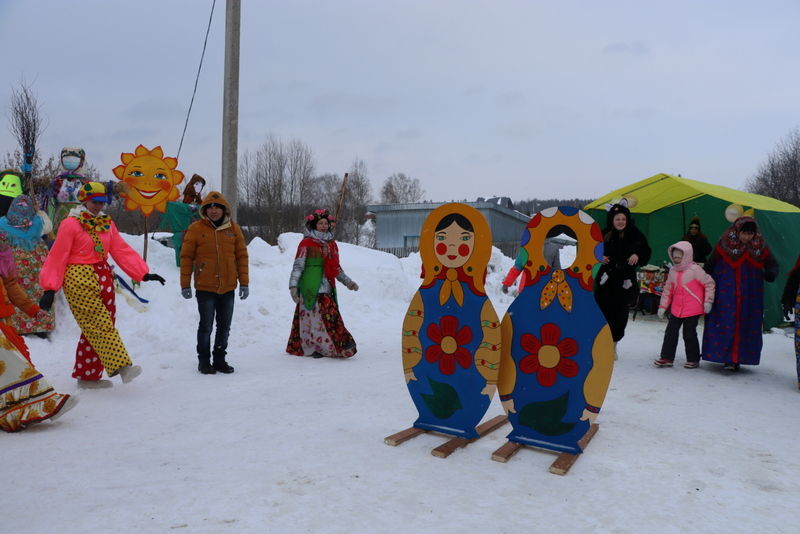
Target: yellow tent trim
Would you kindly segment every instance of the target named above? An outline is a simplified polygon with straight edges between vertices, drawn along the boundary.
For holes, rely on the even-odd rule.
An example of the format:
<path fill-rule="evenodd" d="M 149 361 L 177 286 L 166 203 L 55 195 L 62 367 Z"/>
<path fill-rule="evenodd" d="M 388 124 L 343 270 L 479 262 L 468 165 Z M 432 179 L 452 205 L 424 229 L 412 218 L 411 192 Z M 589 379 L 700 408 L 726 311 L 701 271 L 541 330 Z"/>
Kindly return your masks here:
<path fill-rule="evenodd" d="M 604 209 L 605 205 L 613 200 L 630 195 L 636 197 L 637 203 L 631 211 L 635 213 L 651 213 L 660 209 L 705 195 L 712 196 L 733 203 L 759 210 L 795 213 L 800 213 L 800 208 L 785 202 L 765 196 L 744 192 L 726 187 L 661 173 L 629 185 L 608 194 L 585 206 L 584 210 L 595 209 Z"/>

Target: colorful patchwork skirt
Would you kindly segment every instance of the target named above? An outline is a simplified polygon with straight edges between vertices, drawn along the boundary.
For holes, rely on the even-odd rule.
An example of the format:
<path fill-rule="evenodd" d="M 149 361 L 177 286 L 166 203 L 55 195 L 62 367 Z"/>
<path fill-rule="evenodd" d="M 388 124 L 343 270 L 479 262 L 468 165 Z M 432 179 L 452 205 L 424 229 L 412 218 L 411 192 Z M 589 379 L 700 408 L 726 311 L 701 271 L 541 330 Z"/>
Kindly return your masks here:
<path fill-rule="evenodd" d="M 298 356 L 309 356 L 315 353 L 324 356 L 336 358 L 347 358 L 353 356 L 357 351 L 355 342 L 352 336 L 345 326 L 336 302 L 328 293 L 319 293 L 313 309 L 309 310 L 301 303 L 297 305 L 295 310 L 290 337 L 288 342 L 286 352 Z"/>

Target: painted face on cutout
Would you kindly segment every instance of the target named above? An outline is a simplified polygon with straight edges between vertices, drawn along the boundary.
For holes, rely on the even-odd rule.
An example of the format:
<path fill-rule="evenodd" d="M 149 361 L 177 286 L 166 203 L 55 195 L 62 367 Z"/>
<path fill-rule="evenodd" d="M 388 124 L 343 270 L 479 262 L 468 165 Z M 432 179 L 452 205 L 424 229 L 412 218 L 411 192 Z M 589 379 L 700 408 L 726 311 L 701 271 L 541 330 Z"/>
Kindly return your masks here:
<path fill-rule="evenodd" d="M 437 260 L 446 268 L 457 268 L 463 266 L 468 260 L 472 254 L 474 246 L 474 233 L 463 228 L 454 222 L 447 227 L 441 230 L 436 231 L 434 237 L 434 249 Z"/>
<path fill-rule="evenodd" d="M 614 216 L 612 223 L 614 227 L 618 232 L 624 230 L 627 225 L 627 216 L 623 213 L 619 213 Z"/>

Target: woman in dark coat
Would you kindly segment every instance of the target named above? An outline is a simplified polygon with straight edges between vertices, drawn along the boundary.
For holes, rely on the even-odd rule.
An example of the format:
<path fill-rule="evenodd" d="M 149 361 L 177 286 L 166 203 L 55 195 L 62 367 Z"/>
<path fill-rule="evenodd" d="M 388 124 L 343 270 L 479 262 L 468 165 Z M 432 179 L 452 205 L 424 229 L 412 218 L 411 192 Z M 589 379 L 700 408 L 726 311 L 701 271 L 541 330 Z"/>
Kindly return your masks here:
<path fill-rule="evenodd" d="M 603 234 L 604 251 L 601 266 L 595 278 L 595 298 L 609 325 L 615 345 L 623 338 L 628 320 L 629 306 L 635 302 L 639 289 L 636 277 L 636 267 L 647 264 L 651 255 L 651 250 L 643 233 L 634 226 L 630 211 L 625 205 L 615 204 L 608 210 L 606 225 Z"/>
<path fill-rule="evenodd" d="M 702 360 L 723 363 L 726 369 L 738 370 L 740 364 L 759 365 L 763 339 L 764 281 L 773 282 L 778 275 L 778 265 L 752 217 L 744 216 L 739 218 L 722 235 L 704 268 L 714 278 L 716 285 L 715 303 L 710 313 L 706 316 L 702 348 Z"/>
<path fill-rule="evenodd" d="M 707 260 L 708 255 L 713 250 L 708 239 L 701 231 L 700 218 L 695 215 L 691 221 L 686 232 L 681 240 L 687 241 L 692 245 L 693 251 L 693 262 L 703 265 Z"/>

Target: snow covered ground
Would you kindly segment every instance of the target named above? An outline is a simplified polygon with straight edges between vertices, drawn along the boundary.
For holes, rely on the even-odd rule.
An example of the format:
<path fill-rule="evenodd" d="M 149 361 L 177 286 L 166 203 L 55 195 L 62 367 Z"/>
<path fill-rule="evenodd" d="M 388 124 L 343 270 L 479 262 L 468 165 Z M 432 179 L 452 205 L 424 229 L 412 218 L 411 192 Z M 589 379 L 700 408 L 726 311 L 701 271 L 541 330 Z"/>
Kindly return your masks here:
<path fill-rule="evenodd" d="M 181 299 L 173 251 L 151 242 L 148 259 L 152 269 L 167 278 L 167 285 L 143 283 L 140 293 L 151 301 L 146 311 L 138 311 L 118 295 L 118 326 L 133 358 L 145 371 L 133 383 L 104 390 L 78 391 L 70 374 L 79 331 L 59 294 L 58 328 L 50 340 L 28 339 L 34 361 L 59 391 L 81 396 L 80 405 L 57 421 L 41 423 L 17 434 L 2 434 L 0 533 L 188 532 L 192 533 L 575 532 L 618 533 L 796 533 L 800 486 L 798 447 L 800 411 L 792 339 L 779 333 L 766 335 L 762 365 L 729 375 L 707 362 L 698 370 L 654 368 L 665 324 L 646 316 L 630 323 L 600 419 L 600 430 L 570 472 L 563 477 L 548 473 L 554 454 L 525 448 L 504 465 L 490 460 L 491 453 L 505 442 L 508 425 L 442 460 L 429 453 L 446 439 L 428 433 L 394 448 L 383 444 L 384 437 L 409 426 L 417 416 L 404 384 L 400 358 L 400 327 L 407 304 L 419 283 L 419 255 L 400 260 L 388 254 L 344 244 L 341 249 L 343 267 L 360 286 L 358 293 L 341 289 L 340 303 L 346 323 L 358 342 L 359 354 L 348 360 L 297 358 L 284 353 L 293 309 L 286 284 L 299 234 L 284 234 L 276 247 L 256 239 L 250 245 L 251 298 L 236 303 L 229 358 L 237 371 L 231 375 L 200 376 L 194 351 L 197 314 L 195 302 Z M 495 252 L 486 287 L 500 316 L 513 299 L 498 290 L 511 260 Z M 486 418 L 503 413 L 496 397 Z M 141 250 L 142 236 L 127 236 L 128 241 Z M 683 364 L 682 346 L 676 362 Z"/>

